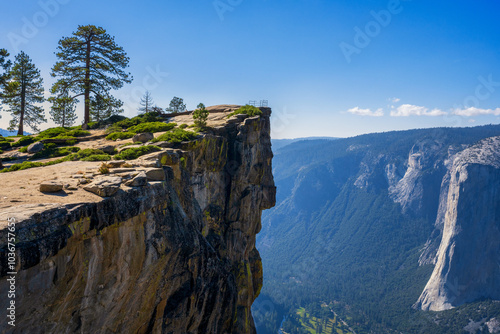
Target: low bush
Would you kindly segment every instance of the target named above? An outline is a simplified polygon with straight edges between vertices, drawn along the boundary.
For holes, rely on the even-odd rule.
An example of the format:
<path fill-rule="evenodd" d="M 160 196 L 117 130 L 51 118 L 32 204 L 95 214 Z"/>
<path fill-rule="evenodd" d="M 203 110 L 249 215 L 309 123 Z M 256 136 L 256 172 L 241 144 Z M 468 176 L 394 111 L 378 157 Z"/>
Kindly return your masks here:
<path fill-rule="evenodd" d="M 42 151 L 36 153 L 28 159 L 33 160 L 58 157 L 65 156 L 80 151 L 80 148 L 76 147 L 57 147 L 57 145 L 53 143 L 46 143 L 43 148 Z"/>
<path fill-rule="evenodd" d="M 19 140 L 14 143 L 11 144 L 12 147 L 26 146 L 31 144 L 36 141 L 35 138 L 34 138 L 30 136 L 24 136 L 19 139 Z"/>
<path fill-rule="evenodd" d="M 179 143 L 183 141 L 188 141 L 192 140 L 197 137 L 198 134 L 195 132 L 188 131 L 181 129 L 175 129 L 175 130 L 167 132 L 152 140 L 152 142 L 166 141 L 174 143 Z"/>
<path fill-rule="evenodd" d="M 188 127 L 188 125 L 184 123 L 184 124 L 179 125 L 180 130 L 181 129 L 184 129 Z"/>
<path fill-rule="evenodd" d="M 70 160 L 74 161 L 78 160 L 82 160 L 91 156 L 100 155 L 108 155 L 103 152 L 103 151 L 98 149 L 94 149 L 88 148 L 89 149 L 84 149 L 79 151 L 76 153 L 70 155 L 69 158 Z"/>
<path fill-rule="evenodd" d="M 130 127 L 127 131 L 129 132 L 138 133 L 151 132 L 151 133 L 167 131 L 171 130 L 178 124 L 174 123 L 154 122 L 148 122 L 144 123 L 141 123 L 135 126 Z"/>
<path fill-rule="evenodd" d="M 114 159 L 119 160 L 130 160 L 137 159 L 138 157 L 143 155 L 162 150 L 158 146 L 148 146 L 132 147 L 122 151 L 116 155 L 115 154 Z"/>
<path fill-rule="evenodd" d="M 258 108 L 254 106 L 250 105 L 247 105 L 243 106 L 231 113 L 227 116 L 228 118 L 235 115 L 240 114 L 246 114 L 251 117 L 254 116 L 258 115 L 262 115 L 262 111 Z"/>
<path fill-rule="evenodd" d="M 132 138 L 135 134 L 136 133 L 129 132 L 115 132 L 111 133 L 107 136 L 106 137 L 107 140 L 127 139 Z"/>
<path fill-rule="evenodd" d="M 107 161 L 111 160 L 111 156 L 107 154 L 95 154 L 81 159 L 81 161 Z"/>

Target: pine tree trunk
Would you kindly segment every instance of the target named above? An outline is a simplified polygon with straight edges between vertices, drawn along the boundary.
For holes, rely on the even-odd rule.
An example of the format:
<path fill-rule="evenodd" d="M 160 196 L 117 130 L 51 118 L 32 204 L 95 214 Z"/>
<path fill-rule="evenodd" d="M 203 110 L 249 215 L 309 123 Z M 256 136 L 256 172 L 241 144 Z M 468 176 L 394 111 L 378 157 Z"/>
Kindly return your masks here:
<path fill-rule="evenodd" d="M 90 121 L 90 63 L 91 49 L 91 45 L 90 43 L 91 39 L 89 38 L 87 42 L 86 59 L 86 63 L 85 82 L 84 87 L 85 85 L 85 105 L 84 124 L 88 124 Z"/>
<path fill-rule="evenodd" d="M 19 126 L 17 135 L 21 135 L 22 136 L 24 132 L 23 129 L 24 117 L 25 113 L 26 101 L 26 85 L 24 81 L 24 79 L 22 79 L 21 96 L 20 95 L 21 101 L 21 106 L 19 122 Z"/>

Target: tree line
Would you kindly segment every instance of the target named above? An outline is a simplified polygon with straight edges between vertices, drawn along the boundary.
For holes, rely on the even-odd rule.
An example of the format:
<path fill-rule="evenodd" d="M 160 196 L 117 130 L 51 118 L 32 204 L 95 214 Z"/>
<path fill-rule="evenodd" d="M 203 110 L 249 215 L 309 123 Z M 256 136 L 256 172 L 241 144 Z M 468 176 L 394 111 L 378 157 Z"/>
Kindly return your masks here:
<path fill-rule="evenodd" d="M 18 129 L 18 135 L 23 135 L 25 125 L 38 132 L 40 123 L 47 122 L 44 110 L 39 104 L 47 101 L 51 103 L 50 116 L 57 125 L 65 127 L 72 126 L 77 119 L 76 106 L 83 98 L 84 106 L 84 124 L 94 121 L 99 121 L 123 112 L 123 102 L 111 95 L 111 91 L 121 88 L 126 83 L 132 83 L 133 77 L 125 71 L 129 64 L 129 59 L 123 48 L 116 44 L 113 36 L 109 35 L 104 28 L 91 25 L 81 26 L 69 37 L 63 37 L 58 43 L 56 55 L 58 60 L 51 70 L 50 75 L 57 79 L 50 89 L 51 95 L 47 100 L 44 96 L 43 80 L 39 70 L 28 55 L 22 51 L 11 60 L 9 52 L 5 49 L 0 49 L 0 101 L 9 107 L 8 111 L 12 117 L 8 129 L 12 131 Z M 141 99 L 139 111 L 144 112 L 155 112 L 160 114 L 164 112 L 181 112 L 187 110 L 182 98 L 174 97 L 167 108 L 163 109 L 154 104 L 150 92 L 146 92 Z"/>

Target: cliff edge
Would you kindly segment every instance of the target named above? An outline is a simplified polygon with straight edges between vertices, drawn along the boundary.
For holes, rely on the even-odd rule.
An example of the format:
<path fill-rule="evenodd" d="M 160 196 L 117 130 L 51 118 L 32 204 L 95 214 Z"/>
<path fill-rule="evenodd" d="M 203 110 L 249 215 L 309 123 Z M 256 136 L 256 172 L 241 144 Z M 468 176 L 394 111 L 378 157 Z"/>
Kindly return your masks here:
<path fill-rule="evenodd" d="M 0 249 L 1 255 L 0 308 L 4 310 L 10 305 L 6 297 L 10 286 L 8 260 L 8 221 L 15 222 L 15 283 L 16 326 L 12 327 L 2 320 L 0 327 L 2 333 L 256 333 L 250 308 L 262 285 L 262 266 L 259 253 L 255 247 L 255 238 L 261 227 L 261 211 L 274 206 L 276 193 L 271 168 L 272 155 L 270 137 L 270 108 L 261 108 L 263 115 L 251 117 L 245 115 L 227 116 L 234 108 L 224 106 L 210 108 L 218 116 L 218 122 L 211 124 L 211 131 L 201 134 L 195 139 L 141 157 L 128 163 L 127 167 L 110 168 L 108 176 L 96 175 L 100 162 L 65 162 L 56 165 L 0 174 L 4 186 L 3 193 L 10 193 L 5 185 L 12 187 L 13 196 L 29 188 L 29 179 L 40 173 L 57 174 L 58 181 L 69 182 L 76 177 L 63 173 L 69 169 L 93 175 L 92 183 L 112 184 L 114 195 L 103 197 L 79 189 L 61 194 L 37 194 L 32 197 L 26 194 L 0 207 Z M 25 182 L 17 185 L 8 179 L 13 175 Z M 124 181 L 131 177 L 139 181 L 138 175 L 146 175 L 136 184 Z"/>

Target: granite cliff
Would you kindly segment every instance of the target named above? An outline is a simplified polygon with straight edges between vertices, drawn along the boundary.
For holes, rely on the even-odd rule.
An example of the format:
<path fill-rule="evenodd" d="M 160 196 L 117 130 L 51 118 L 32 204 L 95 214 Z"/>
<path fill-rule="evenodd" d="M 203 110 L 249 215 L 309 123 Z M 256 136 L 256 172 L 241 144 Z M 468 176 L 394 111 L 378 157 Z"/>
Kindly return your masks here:
<path fill-rule="evenodd" d="M 211 112 L 218 115 L 219 122 L 207 132 L 190 141 L 149 154 L 127 164 L 126 168 L 110 168 L 111 176 L 95 176 L 98 163 L 68 162 L 51 166 L 0 174 L 4 187 L 2 195 L 6 195 L 9 175 L 16 174 L 27 183 L 18 185 L 29 190 L 28 180 L 40 170 L 58 172 L 58 181 L 65 182 L 64 169 L 82 169 L 94 176 L 94 183 L 103 177 L 105 182 L 115 183 L 113 196 L 102 197 L 78 189 L 60 196 L 36 194 L 28 204 L 29 194 L 1 205 L 0 248 L 1 252 L 0 309 L 7 309 L 8 272 L 7 263 L 7 219 L 15 220 L 16 240 L 16 327 L 11 327 L 1 319 L 0 333 L 255 333 L 250 307 L 261 290 L 263 276 L 260 256 L 255 246 L 255 238 L 261 227 L 261 211 L 275 205 L 275 188 L 271 169 L 270 109 L 262 108 L 263 116 L 238 115 L 226 119 L 233 106 L 212 107 Z M 146 184 L 135 187 L 125 185 L 124 179 L 142 172 L 148 175 Z"/>
<path fill-rule="evenodd" d="M 483 298 L 500 299 L 500 234 L 500 136 L 486 139 L 456 155 L 443 183 L 448 184 L 448 189 L 443 189 L 440 206 L 445 208 L 444 223 L 441 242 L 437 254 L 435 267 L 431 277 L 415 306 L 424 310 L 441 311 Z"/>

